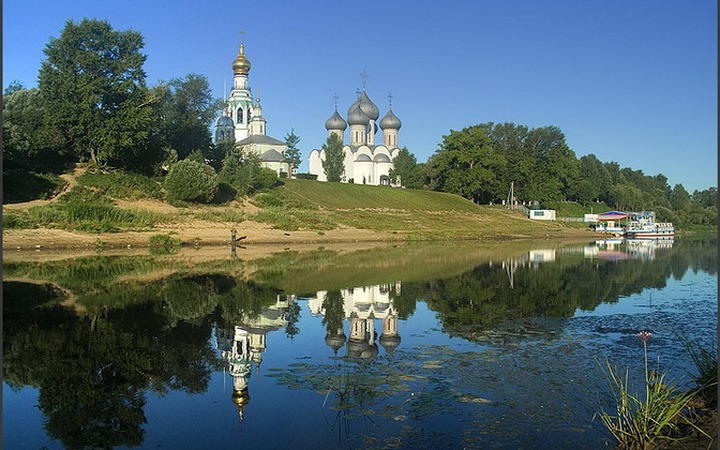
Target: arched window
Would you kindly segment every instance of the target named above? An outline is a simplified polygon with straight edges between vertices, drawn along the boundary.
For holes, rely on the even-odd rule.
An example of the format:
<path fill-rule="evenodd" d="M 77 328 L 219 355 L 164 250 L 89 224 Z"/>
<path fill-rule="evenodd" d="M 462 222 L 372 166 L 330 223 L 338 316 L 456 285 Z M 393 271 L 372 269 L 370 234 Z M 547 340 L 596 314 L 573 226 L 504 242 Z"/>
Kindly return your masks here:
<path fill-rule="evenodd" d="M 237 123 L 243 123 L 244 112 L 242 108 L 243 107 L 239 107 L 237 111 Z"/>

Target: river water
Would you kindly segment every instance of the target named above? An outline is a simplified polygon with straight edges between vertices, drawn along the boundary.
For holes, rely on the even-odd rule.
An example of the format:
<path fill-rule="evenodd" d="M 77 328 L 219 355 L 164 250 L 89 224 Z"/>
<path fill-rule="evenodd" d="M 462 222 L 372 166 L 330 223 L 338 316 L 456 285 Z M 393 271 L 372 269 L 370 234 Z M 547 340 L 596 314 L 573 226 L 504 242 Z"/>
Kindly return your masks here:
<path fill-rule="evenodd" d="M 307 250 L 281 249 L 251 259 L 252 248 L 184 249 L 131 254 L 120 252 L 83 255 L 7 252 L 3 261 L 3 449 L 101 447 L 105 448 L 400 449 L 538 449 L 611 448 L 615 443 L 595 414 L 614 407 L 605 367 L 609 364 L 628 373 L 633 387 L 644 377 L 644 348 L 635 333 L 649 330 L 648 355 L 651 365 L 688 389 L 695 366 L 681 342 L 690 341 L 708 348 L 717 345 L 717 249 L 715 239 L 686 239 L 658 242 L 590 242 L 581 244 L 521 243 L 455 243 L 394 245 L 350 251 L 332 248 Z"/>

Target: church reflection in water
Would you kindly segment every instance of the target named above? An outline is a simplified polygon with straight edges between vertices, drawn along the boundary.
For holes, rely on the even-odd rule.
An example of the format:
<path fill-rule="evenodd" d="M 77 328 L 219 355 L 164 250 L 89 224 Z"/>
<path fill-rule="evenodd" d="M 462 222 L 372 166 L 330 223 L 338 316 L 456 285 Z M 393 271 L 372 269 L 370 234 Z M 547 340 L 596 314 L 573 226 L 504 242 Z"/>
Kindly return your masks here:
<path fill-rule="evenodd" d="M 398 314 L 392 299 L 391 292 L 400 293 L 400 282 L 388 286 L 388 284 L 345 289 L 335 292 L 340 308 L 334 308 L 337 327 L 330 327 L 324 342 L 337 354 L 344 345 L 346 349 L 345 357 L 352 358 L 371 359 L 379 354 L 378 342 L 389 355 L 400 343 L 401 339 L 398 330 Z M 255 316 L 246 316 L 233 328 L 217 328 L 216 333 L 217 348 L 233 381 L 232 400 L 237 406 L 240 419 L 244 419 L 245 409 L 250 401 L 249 382 L 254 364 L 256 371 L 260 367 L 266 347 L 266 335 L 287 325 L 286 313 L 291 303 L 300 300 L 294 296 L 278 295 L 276 304 L 263 309 L 261 313 Z M 325 316 L 329 298 L 327 291 L 320 291 L 313 297 L 305 298 L 308 308 L 313 316 Z M 382 328 L 378 339 L 376 328 L 376 321 L 382 321 Z M 349 338 L 345 333 L 345 321 L 349 324 Z"/>
<path fill-rule="evenodd" d="M 240 324 L 231 329 L 219 327 L 216 331 L 216 339 L 221 358 L 226 362 L 229 373 L 233 380 L 233 387 L 232 400 L 237 406 L 240 419 L 243 420 L 245 408 L 250 400 L 248 385 L 253 365 L 258 370 L 262 362 L 262 356 L 266 349 L 266 336 L 268 332 L 278 330 L 286 325 L 285 312 L 288 308 L 290 301 L 294 301 L 294 297 L 289 298 L 279 295 L 276 304 L 262 310 L 260 314 L 252 317 L 248 316 L 243 317 Z"/>
<path fill-rule="evenodd" d="M 339 290 L 342 301 L 342 315 L 343 321 L 335 330 L 329 329 L 325 339 L 326 344 L 331 347 L 336 355 L 346 343 L 346 357 L 368 359 L 378 355 L 378 347 L 376 339 L 389 355 L 399 344 L 401 339 L 398 330 L 398 315 L 391 296 L 391 292 L 400 293 L 400 282 L 390 285 L 386 284 Z M 320 291 L 313 297 L 308 299 L 308 307 L 313 315 L 327 315 L 328 291 Z M 382 320 L 382 329 L 379 339 L 377 339 L 376 324 L 376 320 Z M 349 339 L 344 332 L 344 321 L 349 321 Z"/>

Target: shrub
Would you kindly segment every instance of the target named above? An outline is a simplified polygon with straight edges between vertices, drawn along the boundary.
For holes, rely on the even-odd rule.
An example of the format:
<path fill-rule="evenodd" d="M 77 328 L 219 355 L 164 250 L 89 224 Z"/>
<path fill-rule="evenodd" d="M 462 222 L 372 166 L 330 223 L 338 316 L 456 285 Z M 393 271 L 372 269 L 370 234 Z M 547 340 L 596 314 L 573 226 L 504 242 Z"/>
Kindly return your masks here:
<path fill-rule="evenodd" d="M 273 170 L 266 167 L 262 167 L 259 171 L 254 180 L 254 186 L 253 184 L 254 191 L 258 191 L 270 189 L 278 185 L 278 177 L 277 173 Z"/>
<path fill-rule="evenodd" d="M 164 182 L 164 186 L 167 192 L 170 197 L 177 200 L 192 201 L 207 203 L 213 199 L 218 188 L 218 178 L 213 168 L 205 164 L 186 159 L 179 162 L 171 167 L 169 172 Z"/>
<path fill-rule="evenodd" d="M 180 241 L 166 234 L 158 234 L 150 236 L 149 241 L 150 247 L 175 247 L 180 245 Z"/>

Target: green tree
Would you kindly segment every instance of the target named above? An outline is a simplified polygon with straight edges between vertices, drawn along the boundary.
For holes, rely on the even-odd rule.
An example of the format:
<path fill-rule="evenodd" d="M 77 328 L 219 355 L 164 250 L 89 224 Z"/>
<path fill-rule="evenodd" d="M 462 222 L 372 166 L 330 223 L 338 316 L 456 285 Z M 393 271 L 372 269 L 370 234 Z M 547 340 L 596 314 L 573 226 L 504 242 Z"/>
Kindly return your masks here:
<path fill-rule="evenodd" d="M 603 163 L 593 154 L 589 154 L 581 157 L 578 161 L 578 180 L 574 187 L 574 199 L 586 204 L 592 200 L 601 201 L 606 201 L 608 198 L 608 194 L 612 186 L 612 177 Z"/>
<path fill-rule="evenodd" d="M 430 189 L 457 194 L 476 202 L 486 203 L 497 199 L 494 194 L 499 188 L 496 173 L 502 172 L 507 162 L 506 158 L 493 150 L 492 143 L 482 126 L 477 125 L 465 128 L 461 131 L 451 131 L 450 135 L 444 136 L 440 147 L 427 163 L 427 176 Z"/>
<path fill-rule="evenodd" d="M 211 156 L 212 139 L 210 128 L 222 104 L 221 100 L 213 98 L 209 84 L 205 76 L 194 74 L 190 74 L 183 78 L 175 78 L 167 82 L 163 82 L 153 90 L 154 96 L 157 100 L 154 102 L 155 112 L 153 139 L 152 145 L 157 148 L 172 148 L 176 150 L 180 159 L 184 159 L 195 151 L 199 151 L 207 157 Z"/>
<path fill-rule="evenodd" d="M 223 162 L 223 166 L 218 176 L 219 182 L 228 185 L 235 191 L 235 195 L 247 195 L 259 190 L 272 188 L 276 185 L 278 179 L 277 174 L 274 170 L 262 167 L 259 156 L 253 152 L 245 153 L 234 147 L 227 152 Z"/>
<path fill-rule="evenodd" d="M 644 209 L 644 203 L 643 194 L 641 190 L 635 186 L 629 183 L 623 183 L 613 187 L 610 192 L 610 200 L 612 205 L 613 203 L 618 210 L 623 210 L 638 211 Z"/>
<path fill-rule="evenodd" d="M 45 125 L 45 109 L 39 90 L 35 89 L 18 90 L 3 96 L 3 171 L 5 175 L 12 170 L 61 172 L 64 168 L 66 157 L 54 149 L 60 141 L 58 134 L 54 128 Z"/>
<path fill-rule="evenodd" d="M 393 160 L 393 167 L 389 173 L 392 183 L 400 182 L 403 187 L 415 189 L 421 189 L 424 183 L 422 167 L 417 164 L 416 158 L 407 148 L 403 147 L 399 151 Z"/>
<path fill-rule="evenodd" d="M 301 153 L 297 146 L 300 141 L 300 137 L 294 134 L 294 129 L 292 129 L 291 132 L 286 135 L 285 141 L 287 148 L 285 152 L 285 159 L 290 165 L 290 175 L 296 172 L 301 163 Z"/>
<path fill-rule="evenodd" d="M 670 197 L 670 202 L 673 210 L 678 210 L 683 209 L 691 200 L 690 194 L 686 191 L 682 184 L 676 184 L 672 190 Z"/>
<path fill-rule="evenodd" d="M 702 191 L 695 190 L 692 195 L 692 201 L 698 204 L 704 208 L 713 207 L 717 208 L 718 200 L 718 194 L 717 187 L 712 187 Z"/>
<path fill-rule="evenodd" d="M 39 74 L 39 88 L 45 104 L 46 122 L 57 129 L 63 140 L 62 146 L 80 160 L 88 160 L 99 166 L 112 165 L 124 167 L 128 160 L 140 158 L 148 137 L 153 112 L 148 106 L 148 95 L 143 67 L 146 56 L 139 52 L 144 46 L 141 34 L 133 31 L 116 32 L 107 21 L 84 19 L 78 23 L 68 20 L 59 38 L 51 38 L 44 51 L 47 58 L 43 61 Z"/>
<path fill-rule="evenodd" d="M 10 95 L 18 91 L 25 90 L 26 88 L 19 80 L 15 79 L 16 80 L 11 81 L 8 86 L 4 91 L 4 95 Z"/>
<path fill-rule="evenodd" d="M 339 137 L 332 133 L 327 139 L 326 143 L 322 147 L 326 158 L 321 162 L 328 181 L 335 182 L 339 182 L 344 172 L 344 159 L 343 144 Z"/>
<path fill-rule="evenodd" d="M 164 181 L 164 186 L 170 197 L 177 200 L 190 201 L 194 201 L 206 203 L 211 201 L 218 189 L 218 178 L 213 168 L 208 165 L 193 161 L 189 159 L 185 159 L 172 166 Z"/>

